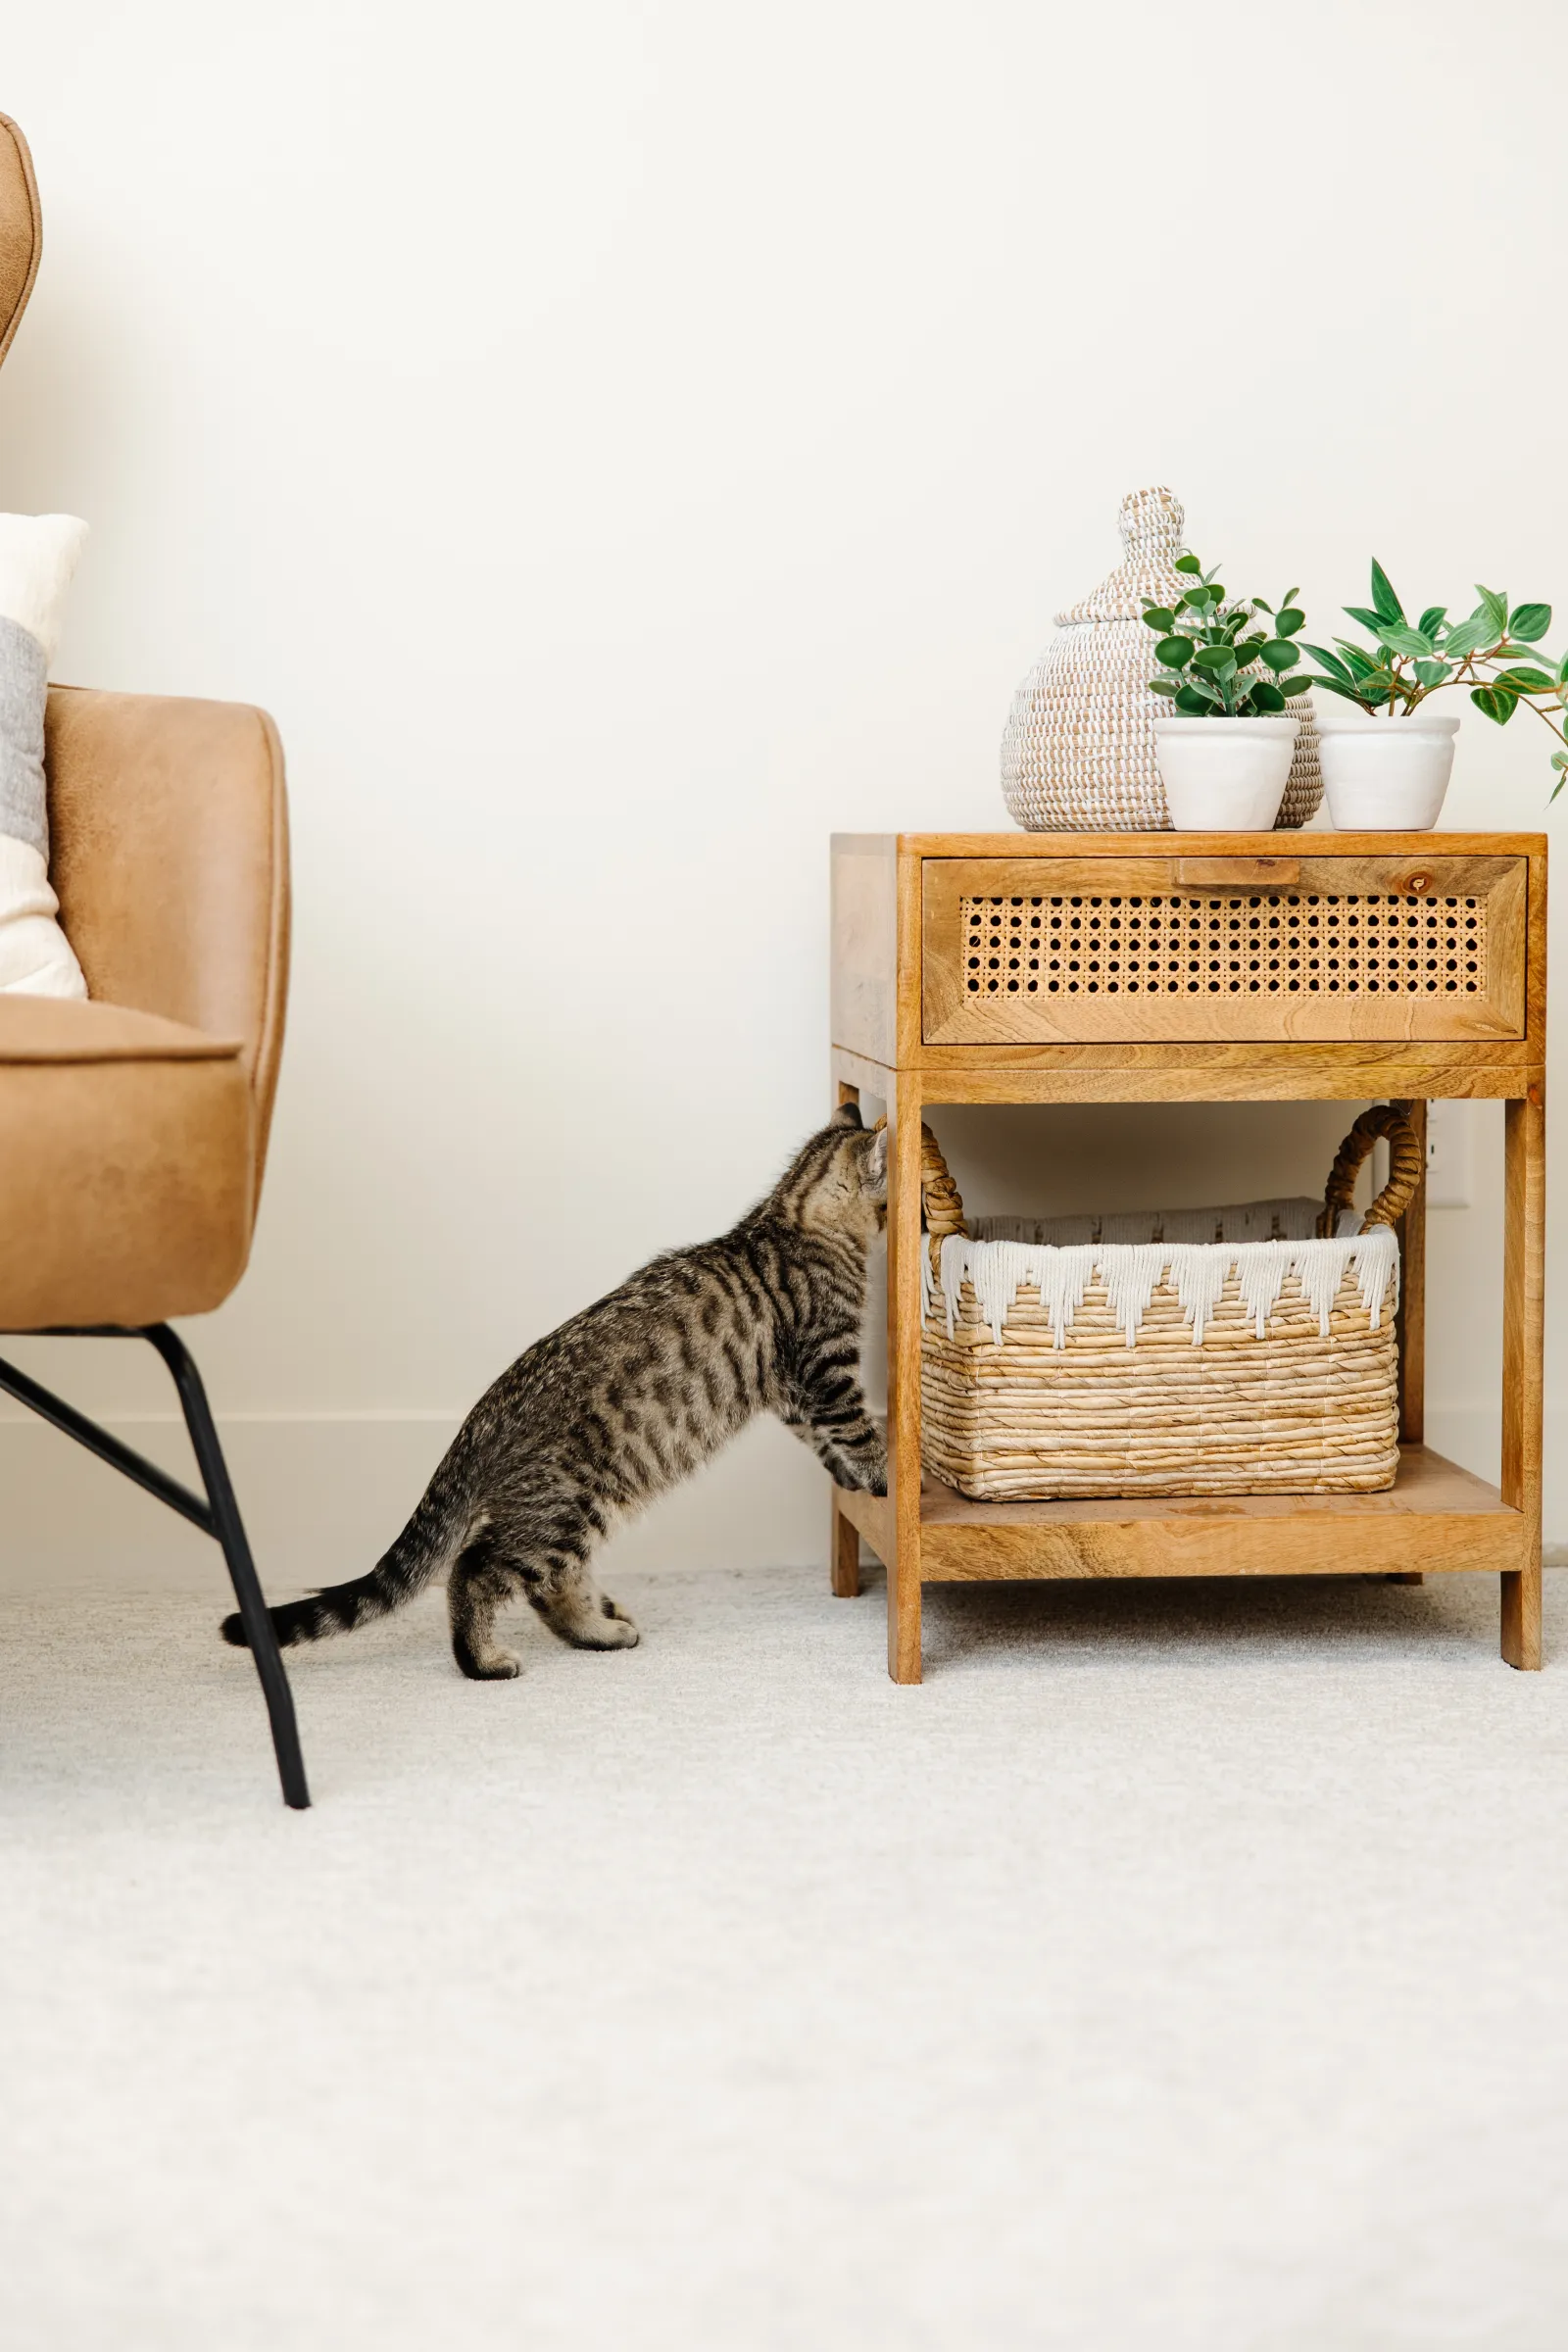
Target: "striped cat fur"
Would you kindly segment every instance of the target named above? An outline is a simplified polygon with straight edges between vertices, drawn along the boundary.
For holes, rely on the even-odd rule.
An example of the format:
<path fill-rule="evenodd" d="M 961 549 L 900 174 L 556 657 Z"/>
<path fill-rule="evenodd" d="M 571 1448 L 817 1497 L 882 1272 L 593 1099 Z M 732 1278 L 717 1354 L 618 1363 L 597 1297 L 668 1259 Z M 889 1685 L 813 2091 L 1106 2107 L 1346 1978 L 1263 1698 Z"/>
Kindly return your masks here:
<path fill-rule="evenodd" d="M 477 1680 L 513 1678 L 520 1661 L 495 1638 L 502 1605 L 524 1596 L 557 1636 L 575 1646 L 610 1649 L 636 1643 L 636 1626 L 597 1586 L 590 1558 L 612 1528 L 693 1473 L 760 1411 L 771 1411 L 814 1450 L 841 1487 L 886 1493 L 885 1436 L 867 1412 L 858 1370 L 869 1247 L 886 1220 L 886 1133 L 865 1131 L 852 1103 L 806 1143 L 770 1193 L 719 1239 L 658 1256 L 615 1290 L 529 1348 L 490 1388 L 468 1415 L 405 1530 L 370 1574 L 270 1611 L 281 1644 L 305 1642 L 383 1617 L 445 1573 L 454 1655 L 464 1674 Z M 229 1643 L 246 1642 L 238 1615 L 221 1627 Z"/>

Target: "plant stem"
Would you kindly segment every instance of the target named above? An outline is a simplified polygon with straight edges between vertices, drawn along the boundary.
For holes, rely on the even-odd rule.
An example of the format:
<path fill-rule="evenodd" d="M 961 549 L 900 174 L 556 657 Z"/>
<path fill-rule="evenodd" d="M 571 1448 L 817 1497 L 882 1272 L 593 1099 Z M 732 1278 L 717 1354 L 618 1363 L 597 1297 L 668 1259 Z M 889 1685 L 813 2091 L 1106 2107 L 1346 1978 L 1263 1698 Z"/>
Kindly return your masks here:
<path fill-rule="evenodd" d="M 1568 750 L 1568 735 L 1563 726 L 1553 719 L 1541 705 L 1526 695 L 1521 694 L 1516 699 L 1538 714 L 1564 747 Z"/>

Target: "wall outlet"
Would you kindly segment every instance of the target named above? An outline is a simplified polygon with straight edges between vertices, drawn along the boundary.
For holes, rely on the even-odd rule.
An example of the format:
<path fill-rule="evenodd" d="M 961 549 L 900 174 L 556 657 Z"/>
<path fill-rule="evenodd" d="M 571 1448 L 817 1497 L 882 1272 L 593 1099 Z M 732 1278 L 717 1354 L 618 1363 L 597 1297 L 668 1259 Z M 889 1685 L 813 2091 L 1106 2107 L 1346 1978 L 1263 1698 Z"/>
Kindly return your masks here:
<path fill-rule="evenodd" d="M 1473 1204 L 1474 1106 L 1465 1100 L 1435 1100 L 1428 1102 L 1426 1184 L 1428 1208 L 1464 1208 Z"/>

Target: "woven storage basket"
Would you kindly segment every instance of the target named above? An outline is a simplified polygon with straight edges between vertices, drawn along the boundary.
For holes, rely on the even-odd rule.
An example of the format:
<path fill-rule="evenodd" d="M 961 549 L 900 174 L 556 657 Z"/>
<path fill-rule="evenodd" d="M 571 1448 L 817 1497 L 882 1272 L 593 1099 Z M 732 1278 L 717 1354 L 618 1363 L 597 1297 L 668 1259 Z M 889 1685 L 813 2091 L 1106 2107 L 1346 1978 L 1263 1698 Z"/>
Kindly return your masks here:
<path fill-rule="evenodd" d="M 921 1376 L 923 1464 L 932 1475 L 975 1499 L 1379 1491 L 1393 1485 L 1397 1463 L 1397 1244 L 1393 1228 L 1422 1177 L 1422 1151 L 1405 1119 L 1382 1105 L 1358 1117 L 1333 1166 L 1321 1211 L 1305 1200 L 1144 1219 L 1142 1241 L 1095 1239 L 1065 1246 L 969 1237 L 959 1198 L 934 1138 L 924 1129 L 922 1179 L 927 1234 Z M 1391 1143 L 1391 1180 L 1358 1227 L 1349 1206 L 1357 1169 L 1380 1135 Z M 1118 1233 L 1140 1221 L 1117 1217 Z"/>
<path fill-rule="evenodd" d="M 1183 543 L 1183 510 L 1167 488 L 1155 487 L 1129 494 L 1118 513 L 1124 560 L 1091 595 L 1056 616 L 1057 634 L 1016 694 L 1002 745 L 1003 795 L 1013 821 L 1028 830 L 1160 830 L 1172 823 L 1156 763 L 1153 720 L 1171 709 L 1151 692 L 1156 638 L 1142 619 L 1144 597 L 1173 604 L 1189 583 L 1173 568 Z M 1299 827 L 1316 810 L 1323 793 L 1313 716 L 1302 700 L 1292 705 L 1300 726 L 1277 828 Z"/>

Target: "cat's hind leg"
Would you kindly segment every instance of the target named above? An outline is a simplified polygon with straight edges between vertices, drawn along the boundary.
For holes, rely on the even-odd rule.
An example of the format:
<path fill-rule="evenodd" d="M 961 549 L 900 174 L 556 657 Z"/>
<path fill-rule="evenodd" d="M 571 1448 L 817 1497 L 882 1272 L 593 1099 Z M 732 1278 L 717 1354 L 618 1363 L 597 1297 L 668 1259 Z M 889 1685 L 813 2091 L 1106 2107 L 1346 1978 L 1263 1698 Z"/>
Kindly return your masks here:
<path fill-rule="evenodd" d="M 463 1672 L 474 1679 L 507 1679 L 519 1672 L 519 1660 L 494 1641 L 494 1621 L 502 1605 L 520 1592 L 557 1637 L 573 1647 L 612 1649 L 635 1646 L 640 1637 L 634 1622 L 598 1587 L 589 1562 L 608 1526 L 605 1511 L 590 1499 L 557 1487 L 555 1491 L 492 1502 L 495 1517 L 463 1552 L 451 1573 L 448 1586 L 454 1653 Z"/>
<path fill-rule="evenodd" d="M 573 1647 L 611 1649 L 636 1645 L 640 1638 L 636 1624 L 601 1590 L 586 1563 L 559 1554 L 546 1562 L 543 1581 L 526 1585 L 526 1597 L 553 1633 Z"/>
<path fill-rule="evenodd" d="M 495 1642 L 494 1627 L 498 1611 L 526 1586 L 524 1573 L 508 1562 L 492 1531 L 487 1530 L 466 1546 L 452 1567 L 448 1582 L 448 1600 L 454 1657 L 463 1674 L 472 1680 L 513 1679 L 520 1673 L 520 1658 Z"/>
<path fill-rule="evenodd" d="M 580 1528 L 564 1528 L 559 1521 L 550 1531 L 549 1544 L 530 1551 L 523 1589 L 530 1604 L 558 1638 L 571 1645 L 584 1648 L 609 1649 L 633 1646 L 640 1641 L 637 1626 L 600 1588 L 590 1567 L 591 1553 L 600 1530 L 585 1520 Z"/>

